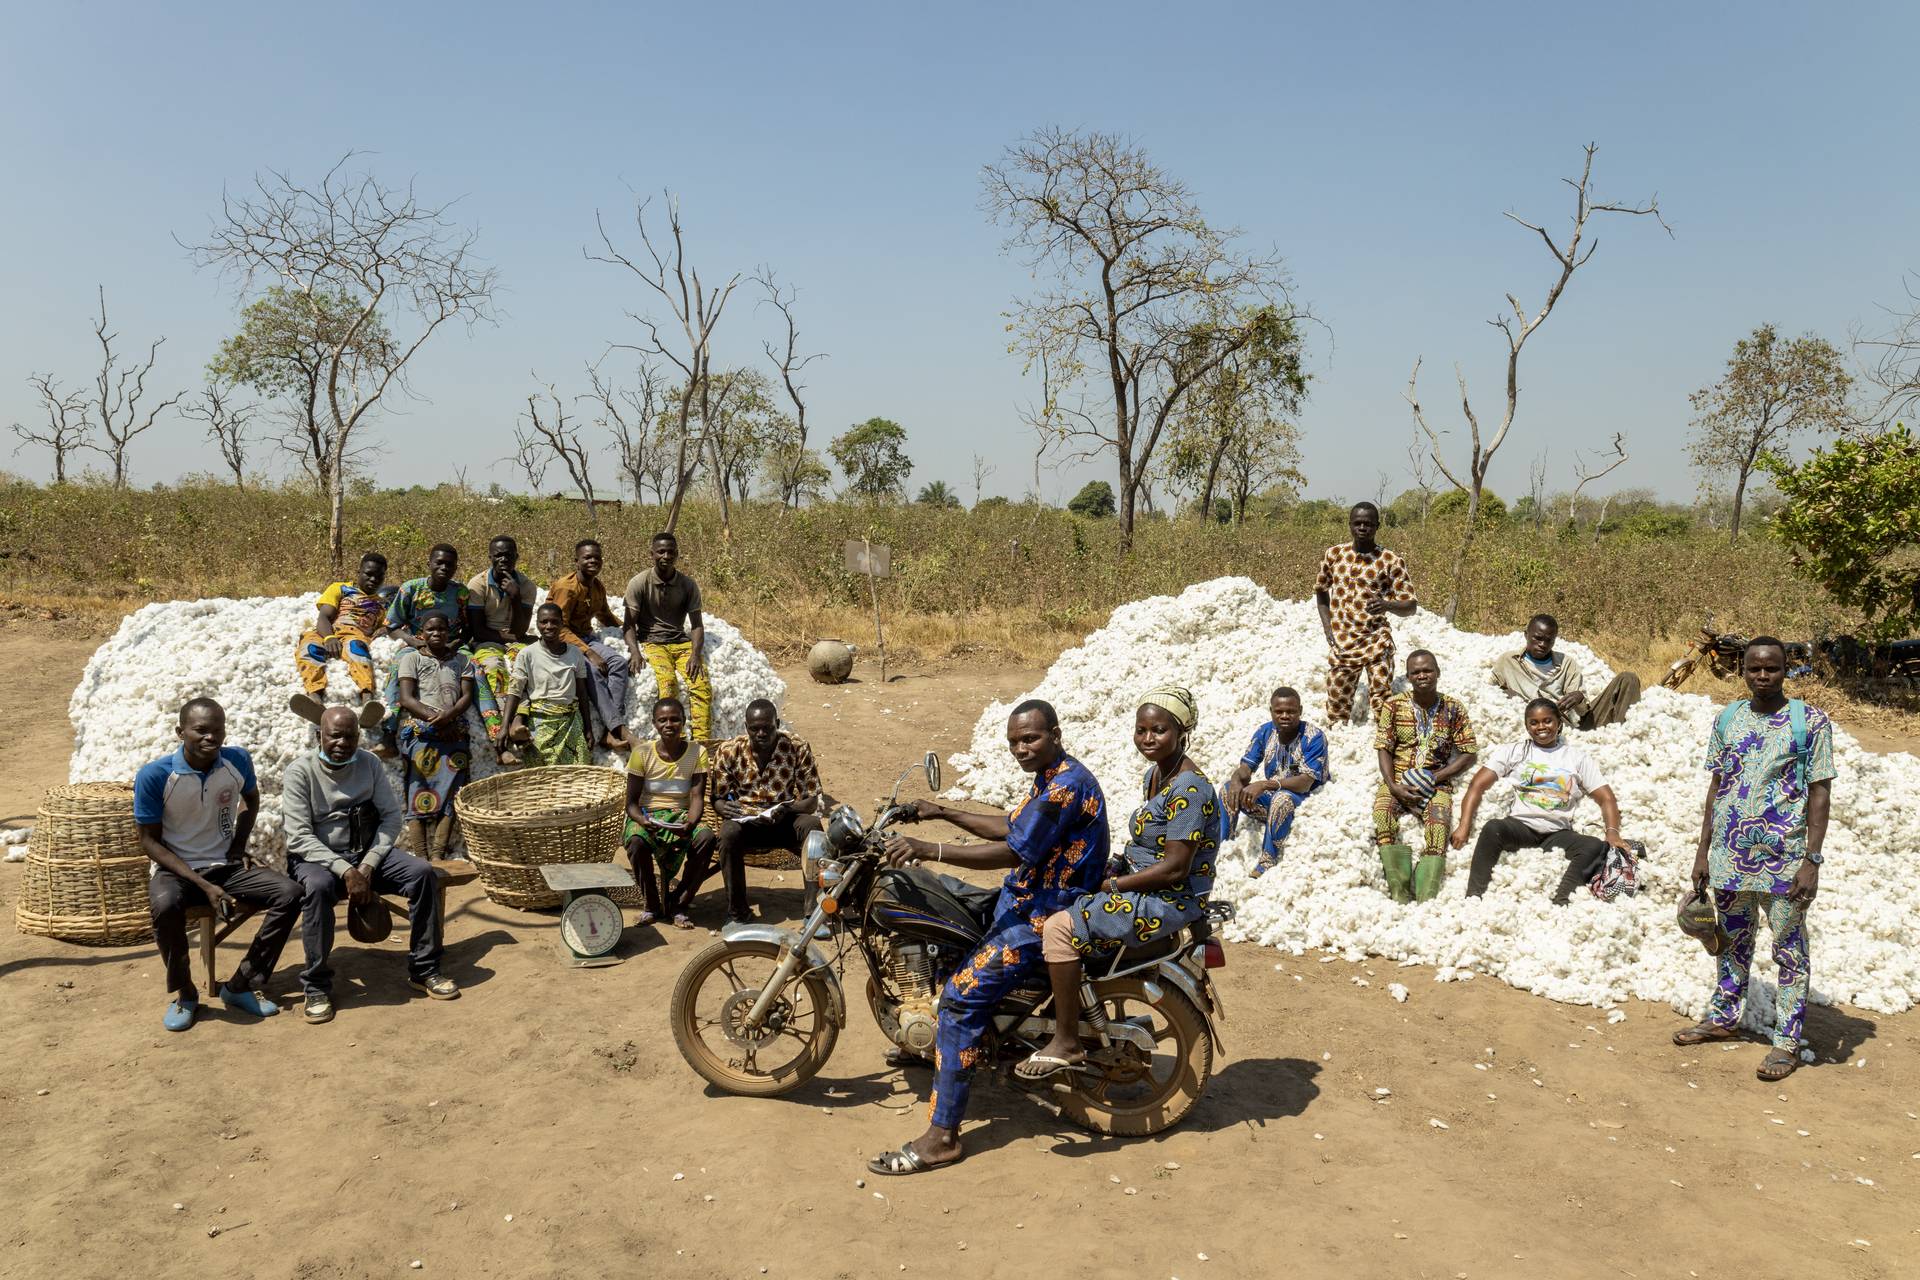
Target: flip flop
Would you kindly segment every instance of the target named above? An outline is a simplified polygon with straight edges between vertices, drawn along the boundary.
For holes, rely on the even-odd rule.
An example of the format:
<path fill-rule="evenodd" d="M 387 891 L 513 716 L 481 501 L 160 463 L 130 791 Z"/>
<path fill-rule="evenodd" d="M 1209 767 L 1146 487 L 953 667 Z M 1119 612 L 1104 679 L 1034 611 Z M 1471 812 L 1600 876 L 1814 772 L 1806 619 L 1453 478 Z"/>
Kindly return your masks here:
<path fill-rule="evenodd" d="M 1040 1082 L 1067 1071 L 1079 1069 L 1085 1066 L 1086 1059 L 1071 1060 L 1036 1052 L 1014 1067 L 1013 1072 L 1016 1077 L 1026 1082 Z"/>
<path fill-rule="evenodd" d="M 1737 1039 L 1738 1031 L 1706 1022 L 1702 1022 L 1672 1034 L 1672 1041 L 1676 1046 L 1687 1047 L 1707 1043 Z"/>
<path fill-rule="evenodd" d="M 901 1069 L 912 1068 L 931 1069 L 935 1064 L 928 1058 L 895 1048 L 888 1051 L 883 1059 L 884 1065 L 892 1069 Z"/>
<path fill-rule="evenodd" d="M 696 927 L 690 917 L 683 913 L 676 913 L 673 917 L 671 923 L 676 929 L 690 930 Z"/>
<path fill-rule="evenodd" d="M 938 1163 L 930 1163 L 916 1153 L 908 1143 L 898 1149 L 882 1153 L 867 1161 L 867 1167 L 870 1172 L 884 1176 L 907 1176 L 931 1171 L 959 1161 L 945 1161 Z"/>
<path fill-rule="evenodd" d="M 371 730 L 380 724 L 386 716 L 386 710 L 383 704 L 377 699 L 372 699 L 362 706 L 358 714 L 358 722 L 363 730 Z"/>
<path fill-rule="evenodd" d="M 1756 1071 L 1757 1076 L 1761 1081 L 1775 1082 L 1783 1080 L 1797 1070 L 1799 1063 L 1797 1056 L 1789 1051 L 1777 1048 L 1767 1054 Z"/>
<path fill-rule="evenodd" d="M 311 694 L 301 691 L 293 694 L 289 697 L 288 704 L 290 710 L 304 720 L 317 725 L 325 708 L 321 702 Z"/>
<path fill-rule="evenodd" d="M 642 910 L 639 914 L 635 921 L 635 927 L 642 927 L 653 925 L 656 921 L 657 917 L 649 911 Z"/>

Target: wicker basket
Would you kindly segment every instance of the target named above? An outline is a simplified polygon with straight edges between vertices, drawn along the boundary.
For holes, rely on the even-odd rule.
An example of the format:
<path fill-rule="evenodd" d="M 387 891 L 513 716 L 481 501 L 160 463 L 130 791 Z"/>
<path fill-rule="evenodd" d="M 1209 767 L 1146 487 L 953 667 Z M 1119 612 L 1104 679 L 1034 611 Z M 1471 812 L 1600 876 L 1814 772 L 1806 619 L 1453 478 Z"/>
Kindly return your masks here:
<path fill-rule="evenodd" d="M 97 945 L 120 945 L 140 942 L 153 936 L 148 893 L 150 863 L 141 849 L 133 814 L 133 786 L 122 782 L 92 782 L 57 786 L 47 792 L 30 839 L 15 921 L 20 932 Z"/>
<path fill-rule="evenodd" d="M 802 864 L 799 856 L 791 851 L 775 849 L 771 850 L 743 852 L 742 859 L 745 865 L 771 870 L 791 870 L 800 868 Z"/>
<path fill-rule="evenodd" d="M 551 766 L 501 773 L 466 785 L 456 799 L 455 808 L 471 860 L 490 899 L 502 905 L 526 909 L 558 906 L 563 896 L 549 889 L 539 870 L 540 865 L 612 862 L 620 849 L 625 807 L 625 779 L 620 770 L 591 766 Z M 614 901 L 631 906 L 642 905 L 639 889 L 612 890 Z"/>

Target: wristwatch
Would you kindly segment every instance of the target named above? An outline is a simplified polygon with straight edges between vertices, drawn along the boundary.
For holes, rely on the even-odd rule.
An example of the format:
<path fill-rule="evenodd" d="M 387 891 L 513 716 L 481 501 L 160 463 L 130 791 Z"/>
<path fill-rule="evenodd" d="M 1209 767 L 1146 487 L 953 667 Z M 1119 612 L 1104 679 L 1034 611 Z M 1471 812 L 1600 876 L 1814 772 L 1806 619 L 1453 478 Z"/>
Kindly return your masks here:
<path fill-rule="evenodd" d="M 1817 867 L 1823 865 L 1824 859 L 1823 854 L 1817 851 L 1809 850 L 1806 854 L 1806 860 Z"/>

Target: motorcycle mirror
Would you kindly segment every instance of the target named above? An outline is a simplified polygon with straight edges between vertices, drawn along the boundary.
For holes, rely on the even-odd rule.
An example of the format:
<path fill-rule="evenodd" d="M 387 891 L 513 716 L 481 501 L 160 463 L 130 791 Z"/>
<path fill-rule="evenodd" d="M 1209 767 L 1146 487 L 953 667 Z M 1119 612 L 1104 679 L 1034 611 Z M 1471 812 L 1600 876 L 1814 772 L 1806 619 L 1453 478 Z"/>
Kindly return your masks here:
<path fill-rule="evenodd" d="M 923 766 L 928 786 L 932 792 L 938 793 L 941 787 L 941 767 L 939 759 L 936 753 L 930 750 L 924 755 Z"/>

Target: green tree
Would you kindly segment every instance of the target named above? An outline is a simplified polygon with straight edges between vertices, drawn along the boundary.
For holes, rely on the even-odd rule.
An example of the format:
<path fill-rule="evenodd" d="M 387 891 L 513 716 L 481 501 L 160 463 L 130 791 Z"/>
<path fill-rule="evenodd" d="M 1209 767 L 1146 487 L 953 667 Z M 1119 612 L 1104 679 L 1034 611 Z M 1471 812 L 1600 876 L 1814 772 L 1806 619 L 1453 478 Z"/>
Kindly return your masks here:
<path fill-rule="evenodd" d="M 1875 637 L 1888 640 L 1920 629 L 1920 441 L 1901 423 L 1878 435 L 1843 439 L 1828 449 L 1817 450 L 1799 467 L 1777 454 L 1763 454 L 1758 467 L 1771 478 L 1786 501 L 1769 526 L 1773 535 L 1787 545 L 1794 566 L 1842 605 L 1858 609 L 1868 617 Z"/>
<path fill-rule="evenodd" d="M 951 491 L 944 481 L 936 480 L 922 488 L 915 501 L 919 504 L 944 509 L 961 509 L 963 505 L 959 497 Z"/>
<path fill-rule="evenodd" d="M 1081 516 L 1095 519 L 1111 517 L 1116 513 L 1116 501 L 1112 486 L 1107 481 L 1090 481 L 1068 503 L 1068 511 Z"/>
<path fill-rule="evenodd" d="M 830 453 L 847 478 L 847 491 L 870 501 L 880 501 L 900 497 L 913 467 L 903 448 L 907 437 L 904 428 L 891 420 L 875 417 L 851 427 L 831 442 Z"/>
<path fill-rule="evenodd" d="M 1274 256 L 1241 254 L 1232 247 L 1237 231 L 1210 225 L 1188 189 L 1123 137 L 1049 127 L 1014 145 L 983 174 L 985 206 L 1009 231 L 1006 249 L 1024 256 L 1040 288 L 1010 316 L 1015 349 L 1043 376 L 1042 404 L 1030 418 L 1053 447 L 1088 453 L 1111 452 L 1116 459 L 1122 548 L 1131 548 L 1136 509 L 1171 420 L 1192 388 L 1227 360 L 1295 317 L 1283 264 Z"/>
<path fill-rule="evenodd" d="M 1791 436 L 1807 428 L 1838 429 L 1848 422 L 1847 400 L 1853 380 L 1842 366 L 1840 353 L 1828 342 L 1811 334 L 1783 342 L 1772 324 L 1763 324 L 1737 343 L 1721 380 L 1690 395 L 1698 434 L 1690 449 L 1694 464 L 1707 473 L 1732 470 L 1735 478 L 1729 540 L 1738 540 L 1747 485 L 1762 455 L 1784 449 Z"/>
<path fill-rule="evenodd" d="M 1431 505 L 1430 516 L 1437 518 L 1463 518 L 1471 506 L 1469 493 L 1464 490 L 1452 489 L 1438 496 Z M 1483 489 L 1480 496 L 1477 528 L 1489 528 L 1505 521 L 1509 517 L 1505 502 L 1491 490 Z"/>

